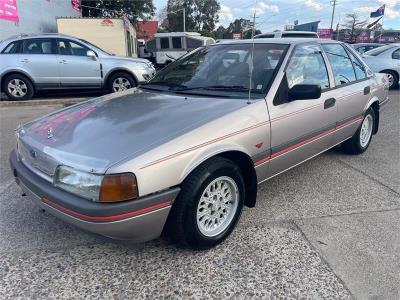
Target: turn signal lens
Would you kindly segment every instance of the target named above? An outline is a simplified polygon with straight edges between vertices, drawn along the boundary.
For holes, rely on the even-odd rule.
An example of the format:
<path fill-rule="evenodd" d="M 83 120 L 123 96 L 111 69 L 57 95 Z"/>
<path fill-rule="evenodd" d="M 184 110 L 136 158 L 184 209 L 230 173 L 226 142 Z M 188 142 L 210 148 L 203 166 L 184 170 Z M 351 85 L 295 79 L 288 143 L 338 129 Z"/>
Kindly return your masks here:
<path fill-rule="evenodd" d="M 131 173 L 125 173 L 127 174 L 109 175 L 105 175 L 103 179 L 101 184 L 100 191 L 99 202 L 117 202 L 129 200 L 133 199 L 138 197 L 138 191 L 136 179 L 135 175 Z"/>

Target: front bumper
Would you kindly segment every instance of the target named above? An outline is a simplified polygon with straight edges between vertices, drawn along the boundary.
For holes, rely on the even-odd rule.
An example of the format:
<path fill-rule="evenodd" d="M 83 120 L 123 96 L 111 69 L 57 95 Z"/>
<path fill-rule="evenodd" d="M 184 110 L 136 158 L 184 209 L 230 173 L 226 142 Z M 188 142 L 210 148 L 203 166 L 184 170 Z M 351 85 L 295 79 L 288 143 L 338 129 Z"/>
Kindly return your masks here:
<path fill-rule="evenodd" d="M 117 203 L 97 203 L 86 200 L 59 189 L 54 186 L 34 173 L 18 160 L 15 151 L 12 151 L 10 155 L 10 164 L 17 182 L 25 194 L 45 210 L 56 217 L 66 222 L 86 230 L 105 236 L 117 239 L 127 239 L 141 242 L 153 239 L 159 237 L 163 229 L 173 202 L 179 192 L 179 188 L 174 188 L 163 192 L 129 201 Z"/>

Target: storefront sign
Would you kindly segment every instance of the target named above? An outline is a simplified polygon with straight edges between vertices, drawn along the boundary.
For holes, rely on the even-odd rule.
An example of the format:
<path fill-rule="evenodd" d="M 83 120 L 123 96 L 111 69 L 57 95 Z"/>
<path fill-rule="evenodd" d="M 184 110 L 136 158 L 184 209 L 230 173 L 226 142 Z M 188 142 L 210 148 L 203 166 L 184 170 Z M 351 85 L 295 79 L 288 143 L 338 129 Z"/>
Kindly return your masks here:
<path fill-rule="evenodd" d="M 81 13 L 81 0 L 71 0 L 71 4 L 73 9 L 80 13 Z"/>
<path fill-rule="evenodd" d="M 19 17 L 17 5 L 17 0 L 0 0 L 0 19 L 9 20 L 7 21 L 15 22 L 19 22 Z"/>
<path fill-rule="evenodd" d="M 236 40 L 240 40 L 241 38 L 241 34 L 239 33 L 233 33 L 233 39 Z"/>
<path fill-rule="evenodd" d="M 112 20 L 110 19 L 103 19 L 101 22 L 101 26 L 105 26 L 109 27 L 110 26 L 114 26 L 114 24 Z"/>
<path fill-rule="evenodd" d="M 320 39 L 329 39 L 329 40 L 333 39 L 333 30 L 331 29 L 318 29 L 318 32 L 317 30 Z"/>

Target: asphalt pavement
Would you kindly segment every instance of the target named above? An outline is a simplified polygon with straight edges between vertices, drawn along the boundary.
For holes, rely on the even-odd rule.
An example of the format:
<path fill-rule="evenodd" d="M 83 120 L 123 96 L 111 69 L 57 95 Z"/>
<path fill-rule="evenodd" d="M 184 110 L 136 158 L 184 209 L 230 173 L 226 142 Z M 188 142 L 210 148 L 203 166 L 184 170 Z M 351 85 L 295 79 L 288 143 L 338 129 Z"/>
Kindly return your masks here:
<path fill-rule="evenodd" d="M 85 232 L 63 222 L 40 210 L 20 192 L 13 180 L 8 165 L 8 153 L 14 146 L 14 128 L 19 124 L 64 106 L 63 104 L 8 107 L 0 107 L 0 299 L 58 299 L 62 298 L 81 299 L 202 298 L 325 299 L 400 299 L 400 91 L 392 91 L 390 95 L 392 101 L 382 113 L 379 133 L 375 136 L 367 152 L 359 156 L 347 156 L 337 147 L 259 186 L 257 208 L 245 209 L 237 229 L 223 244 L 206 251 L 195 251 L 179 248 L 168 240 L 160 239 L 142 244 L 116 241 Z"/>

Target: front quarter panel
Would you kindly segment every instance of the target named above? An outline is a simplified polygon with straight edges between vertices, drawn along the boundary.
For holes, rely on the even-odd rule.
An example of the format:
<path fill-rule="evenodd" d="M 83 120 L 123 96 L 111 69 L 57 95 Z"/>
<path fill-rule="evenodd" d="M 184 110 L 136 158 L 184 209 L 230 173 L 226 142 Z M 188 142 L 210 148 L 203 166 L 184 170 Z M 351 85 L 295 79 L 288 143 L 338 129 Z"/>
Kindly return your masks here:
<path fill-rule="evenodd" d="M 270 128 L 268 112 L 265 101 L 261 99 L 240 109 L 221 117 L 170 141 L 138 157 L 121 163 L 110 168 L 107 173 L 133 172 L 137 176 L 140 197 L 146 195 L 178 185 L 200 164 L 211 157 L 227 151 L 240 151 L 252 158 L 258 157 L 270 149 Z M 235 101 L 245 101 L 243 100 L 231 100 Z"/>

